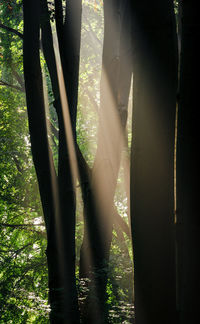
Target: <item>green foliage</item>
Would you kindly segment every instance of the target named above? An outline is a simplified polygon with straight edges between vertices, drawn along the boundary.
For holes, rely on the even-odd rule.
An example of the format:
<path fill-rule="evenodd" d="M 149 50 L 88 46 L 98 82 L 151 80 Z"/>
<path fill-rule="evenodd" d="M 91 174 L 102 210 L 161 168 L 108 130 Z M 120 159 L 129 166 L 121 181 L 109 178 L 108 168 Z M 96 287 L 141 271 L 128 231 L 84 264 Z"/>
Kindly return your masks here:
<path fill-rule="evenodd" d="M 40 226 L 36 223 L 43 223 L 36 179 L 31 156 L 26 113 L 24 95 L 10 88 L 0 87 L 0 186 L 0 238 L 1 242 L 0 255 L 0 323 L 35 323 L 45 323 L 48 314 L 47 301 L 47 270 L 45 253 L 46 241 L 44 225 Z"/>
<path fill-rule="evenodd" d="M 47 296 L 47 271 L 45 254 L 46 242 L 44 231 L 44 227 L 40 226 L 35 226 L 36 218 L 36 213 L 21 207 L 14 205 L 6 205 L 4 201 L 0 203 L 1 224 L 0 222 L 1 238 L 0 261 L 0 303 L 1 307 L 0 316 L 0 323 L 29 323 L 30 318 L 46 319 L 48 315 Z M 30 323 L 35 323 L 32 320 Z"/>
<path fill-rule="evenodd" d="M 80 148 L 87 162 L 91 167 L 93 163 L 96 150 L 97 131 L 98 121 L 98 114 L 100 99 L 100 86 L 101 64 L 102 53 L 103 33 L 103 22 L 102 11 L 98 5 L 94 11 L 94 3 L 86 1 L 83 4 L 82 22 L 81 51 L 80 71 L 79 82 L 79 100 L 78 107 L 77 130 L 77 140 Z"/>
<path fill-rule="evenodd" d="M 36 180 L 31 156 L 26 113 L 24 95 L 10 88 L 0 87 L 0 149 L 1 153 L 0 158 L 0 230 L 1 234 L 0 238 L 1 242 L 0 257 L 0 306 L 1 304 L 0 319 L 0 323 L 28 323 L 30 318 L 32 318 L 30 323 L 34 323 L 33 319 L 47 318 L 47 303 L 47 273 L 45 253 L 46 242 L 44 226 L 36 226 L 36 222 L 42 223 L 41 210 Z"/>
<path fill-rule="evenodd" d="M 3 66 L 3 70 L 2 73 L 1 78 L 5 79 L 11 83 L 14 81 L 13 69 L 18 69 L 18 73 L 22 74 L 22 40 L 15 34 L 4 29 L 0 29 L 1 43 L 1 51 L 0 62 Z M 22 31 L 23 23 L 21 6 L 22 8 L 22 1 L 13 1 L 0 1 L 0 22 L 7 27 L 12 28 L 20 33 Z"/>
<path fill-rule="evenodd" d="M 108 297 L 107 302 L 109 305 L 109 313 L 110 323 L 131 323 L 134 316 L 133 295 L 133 280 L 132 263 L 128 253 L 125 253 L 123 243 L 116 239 L 114 234 L 110 258 L 109 275 L 109 279 L 107 287 L 107 291 Z M 128 244 L 128 238 L 127 241 Z"/>
<path fill-rule="evenodd" d="M 178 10 L 179 2 L 178 0 L 174 0 L 174 6 L 175 14 L 177 15 L 178 14 Z"/>
<path fill-rule="evenodd" d="M 1 39 L 0 48 L 1 55 L 0 60 L 1 67 L 0 72 L 0 105 L 0 323 L 48 323 L 47 284 L 47 269 L 45 253 L 46 245 L 45 226 L 36 224 L 43 223 L 41 207 L 38 191 L 37 183 L 31 155 L 26 108 L 25 103 L 25 95 L 23 91 L 22 42 L 20 37 L 2 28 L 0 32 Z M 1 23 L 10 28 L 21 31 L 22 27 L 22 20 L 21 1 L 0 1 L 0 9 Z"/>

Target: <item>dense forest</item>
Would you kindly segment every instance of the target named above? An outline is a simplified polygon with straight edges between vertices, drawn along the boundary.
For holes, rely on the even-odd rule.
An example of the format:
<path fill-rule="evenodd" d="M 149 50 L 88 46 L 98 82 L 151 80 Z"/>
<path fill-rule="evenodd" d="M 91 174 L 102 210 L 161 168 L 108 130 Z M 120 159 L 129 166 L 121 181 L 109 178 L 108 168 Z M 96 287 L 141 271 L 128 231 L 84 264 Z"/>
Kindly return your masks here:
<path fill-rule="evenodd" d="M 200 228 L 197 193 L 199 168 L 198 143 L 198 81 L 200 66 L 196 45 L 200 31 L 197 0 L 142 0 L 0 0 L 0 323 L 103 324 L 197 324 L 200 306 L 200 271 L 199 264 Z"/>

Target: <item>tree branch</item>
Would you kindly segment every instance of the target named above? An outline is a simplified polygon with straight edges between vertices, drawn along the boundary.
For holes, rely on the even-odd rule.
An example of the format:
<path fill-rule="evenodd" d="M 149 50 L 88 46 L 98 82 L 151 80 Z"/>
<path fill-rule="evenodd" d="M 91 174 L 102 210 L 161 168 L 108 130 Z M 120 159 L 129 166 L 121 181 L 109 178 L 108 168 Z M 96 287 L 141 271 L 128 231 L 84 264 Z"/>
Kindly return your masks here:
<path fill-rule="evenodd" d="M 53 135 L 55 136 L 58 141 L 59 138 L 59 132 L 57 128 L 55 127 L 51 121 L 49 121 L 51 130 Z"/>
<path fill-rule="evenodd" d="M 22 228 L 24 227 L 39 226 L 45 226 L 45 225 L 44 223 L 34 224 L 14 224 L 4 223 L 0 223 L 0 226 L 5 227 L 9 227 L 13 228 L 22 227 Z"/>
<path fill-rule="evenodd" d="M 25 86 L 23 78 L 21 77 L 19 73 L 15 70 L 13 66 L 12 67 L 12 72 L 15 78 L 20 85 L 22 90 L 25 92 Z"/>
<path fill-rule="evenodd" d="M 115 209 L 114 212 L 114 221 L 115 225 L 119 225 L 122 231 L 130 238 L 131 238 L 130 231 L 130 229 L 128 225 L 124 220 Z"/>
<path fill-rule="evenodd" d="M 18 36 L 22 39 L 23 39 L 23 34 L 20 32 L 19 32 L 16 30 L 10 27 L 6 26 L 0 22 L 0 28 L 1 28 Z"/>
<path fill-rule="evenodd" d="M 14 89 L 19 91 L 24 92 L 24 89 L 18 86 L 10 84 L 2 80 L 0 80 L 0 86 L 6 86 Z"/>

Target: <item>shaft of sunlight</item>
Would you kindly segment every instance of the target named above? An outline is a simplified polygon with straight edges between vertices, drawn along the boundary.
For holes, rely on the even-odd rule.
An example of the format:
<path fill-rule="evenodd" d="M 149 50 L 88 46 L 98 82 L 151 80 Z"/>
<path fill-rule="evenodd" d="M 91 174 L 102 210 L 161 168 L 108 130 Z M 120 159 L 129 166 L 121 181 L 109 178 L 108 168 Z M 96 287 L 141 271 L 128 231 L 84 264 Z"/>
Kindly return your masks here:
<path fill-rule="evenodd" d="M 83 92 L 87 94 L 88 98 L 91 102 L 92 110 L 97 112 L 98 118 L 98 134 L 97 149 L 93 165 L 92 174 L 92 190 L 94 195 L 96 208 L 98 211 L 97 215 L 98 217 L 97 221 L 102 235 L 102 242 L 112 229 L 113 219 L 114 214 L 113 210 L 114 206 L 114 198 L 117 184 L 121 158 L 122 152 L 126 146 L 125 139 L 125 132 L 120 117 L 121 100 L 125 99 L 119 97 L 115 98 L 113 92 L 112 86 L 108 77 L 105 66 L 102 67 L 101 56 L 96 55 L 95 71 L 97 66 L 101 72 L 101 91 L 99 90 L 100 86 L 94 87 L 91 91 L 91 83 L 86 84 L 85 89 L 80 81 L 80 87 L 83 87 Z M 120 31 L 119 25 L 121 19 L 119 13 L 110 18 L 110 26 L 116 36 L 116 40 L 115 49 L 113 55 L 120 58 L 119 47 L 119 39 L 117 36 Z M 123 168 L 124 174 L 126 174 L 126 189 L 125 195 L 130 196 L 129 189 L 129 179 L 130 175 L 129 164 L 129 158 L 124 159 Z M 85 125 L 88 121 L 88 105 L 81 105 L 80 106 Z M 101 39 L 95 43 L 95 51 L 97 47 L 102 54 L 102 41 Z M 88 44 L 94 42 L 96 38 L 91 34 L 95 32 L 91 30 L 88 34 L 91 39 Z M 118 183 L 118 187 L 121 187 L 120 191 L 124 192 L 124 188 L 122 183 Z M 126 44 L 126 35 L 123 35 L 124 39 L 122 44 Z M 84 53 L 84 43 L 81 48 L 81 54 Z M 124 47 L 121 55 L 126 55 Z M 111 63 L 112 65 L 116 57 L 112 57 Z M 93 75 L 100 77 L 100 73 L 96 73 L 91 75 Z M 90 72 L 90 62 L 87 63 L 88 69 Z M 83 8 L 83 22 L 85 17 Z M 90 258 L 87 258 L 88 262 L 92 262 Z M 131 70 L 131 62 L 128 63 Z M 118 74 L 115 70 L 116 74 L 116 78 L 118 78 Z M 99 48 L 99 44 L 101 41 L 101 48 Z M 88 254 L 91 252 L 88 247 Z M 84 38 L 85 43 L 88 40 Z M 131 199 L 128 198 L 128 204 Z M 87 145 L 91 145 L 89 141 Z M 124 109 L 128 108 L 123 106 Z"/>

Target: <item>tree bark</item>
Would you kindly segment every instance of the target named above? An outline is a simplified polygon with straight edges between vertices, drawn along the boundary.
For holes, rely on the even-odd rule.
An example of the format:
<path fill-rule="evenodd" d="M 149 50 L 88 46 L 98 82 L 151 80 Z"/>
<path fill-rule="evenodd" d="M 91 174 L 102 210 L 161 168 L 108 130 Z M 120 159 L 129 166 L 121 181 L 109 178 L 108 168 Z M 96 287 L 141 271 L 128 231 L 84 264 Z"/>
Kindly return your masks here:
<path fill-rule="evenodd" d="M 178 126 L 177 149 L 177 235 L 178 257 L 178 302 L 180 314 L 180 323 L 184 324 L 188 323 L 193 324 L 197 323 L 199 315 L 200 301 L 199 295 L 200 287 L 200 280 L 199 276 L 200 270 L 199 254 L 200 238 L 200 227 L 198 202 L 199 182 L 199 163 L 200 163 L 198 151 L 199 142 L 198 137 L 199 128 L 198 107 L 198 90 L 200 66 L 198 52 L 196 46 L 196 42 L 200 35 L 200 25 L 198 17 L 199 2 L 194 0 L 192 1 L 181 1 L 181 51 L 180 74 L 180 89 L 178 107 Z"/>
<path fill-rule="evenodd" d="M 52 158 L 49 147 L 47 136 L 46 118 L 45 113 L 42 78 L 39 53 L 40 8 L 39 1 L 23 1 L 24 19 L 24 40 L 23 47 L 24 69 L 26 96 L 31 144 L 32 154 L 38 180 L 40 193 L 47 233 L 47 238 L 48 242 L 47 249 L 47 256 L 49 275 L 49 287 L 50 291 L 49 295 L 51 295 L 51 291 L 60 286 L 60 273 L 58 267 L 59 262 L 58 257 L 58 250 L 55 227 L 55 210 L 56 208 L 54 199 L 52 179 L 55 175 L 55 170 L 52 170 Z"/>
<path fill-rule="evenodd" d="M 165 1 L 153 0 L 149 6 L 148 1 L 133 1 L 132 6 L 133 36 L 133 65 L 134 69 L 133 100 L 133 110 L 131 168 L 131 214 L 134 260 L 135 317 L 137 324 L 160 324 L 177 323 L 176 306 L 175 259 L 174 210 L 174 144 L 175 122 L 177 79 L 177 45 L 173 1 Z"/>
<path fill-rule="evenodd" d="M 42 1 L 23 1 L 24 11 L 24 70 L 30 132 L 31 138 L 32 153 L 38 179 L 44 215 L 47 231 L 47 256 L 49 276 L 49 299 L 51 307 L 50 322 L 58 324 L 77 324 L 80 322 L 79 315 L 75 276 L 75 203 L 71 169 L 69 163 L 69 151 L 66 142 L 63 115 L 59 99 L 58 82 L 55 67 L 55 59 L 50 26 L 47 15 L 46 25 L 44 27 L 43 14 L 47 14 L 47 4 Z M 43 37 L 44 52 L 51 78 L 52 84 L 57 106 L 56 105 L 59 121 L 59 155 L 58 178 L 53 165 L 53 161 L 48 142 L 42 80 L 39 51 L 39 39 L 40 23 L 41 23 L 43 35 L 47 37 L 48 43 Z"/>

